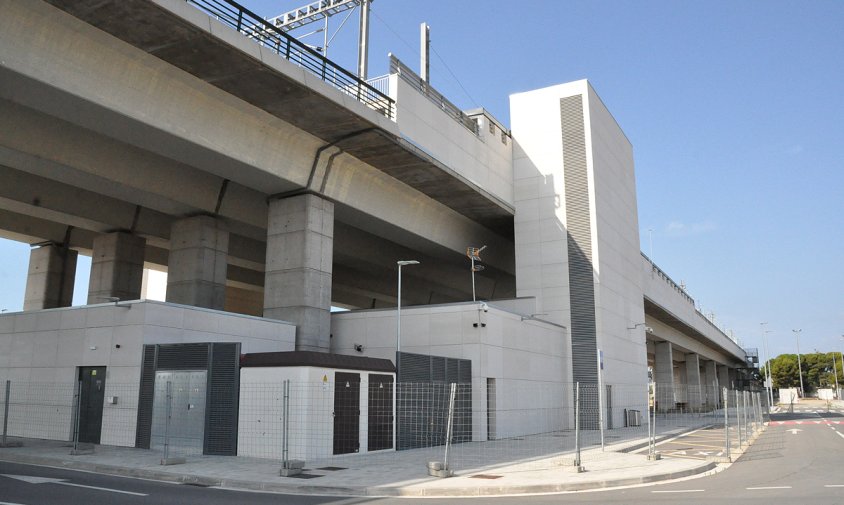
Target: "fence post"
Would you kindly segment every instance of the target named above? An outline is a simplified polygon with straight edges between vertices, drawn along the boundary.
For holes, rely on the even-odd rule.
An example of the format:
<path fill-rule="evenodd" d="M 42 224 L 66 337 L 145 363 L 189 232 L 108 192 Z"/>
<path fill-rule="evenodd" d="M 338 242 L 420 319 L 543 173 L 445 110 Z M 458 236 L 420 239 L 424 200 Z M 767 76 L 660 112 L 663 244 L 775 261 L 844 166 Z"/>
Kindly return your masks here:
<path fill-rule="evenodd" d="M 737 423 L 738 445 L 739 449 L 743 446 L 742 438 L 742 434 L 741 419 L 739 407 L 739 401 L 740 395 L 738 390 L 735 391 L 736 400 L 736 404 L 735 408 L 736 412 Z"/>
<path fill-rule="evenodd" d="M 11 381 L 6 379 L 5 389 L 4 410 L 2 440 L 0 440 L 0 447 L 8 448 L 11 447 L 20 447 L 24 444 L 18 441 L 12 442 L 7 441 L 8 423 L 10 405 L 10 401 Z"/>
<path fill-rule="evenodd" d="M 443 465 L 444 470 L 449 473 L 453 473 L 449 468 L 448 457 L 453 431 L 454 408 L 457 384 L 452 382 L 450 386 L 449 407 L 447 421 L 446 432 L 445 451 Z"/>
<path fill-rule="evenodd" d="M 282 468 L 288 468 L 289 464 L 289 444 L 288 439 L 289 431 L 289 380 L 283 380 L 283 400 L 282 411 L 283 421 L 282 444 Z"/>
<path fill-rule="evenodd" d="M 657 454 L 655 450 L 656 417 L 657 384 L 654 382 L 649 385 L 653 388 L 652 394 L 649 386 L 648 391 L 648 402 L 646 405 L 646 409 L 648 420 L 648 443 L 649 447 L 648 456 L 648 460 L 657 460 L 661 459 L 661 455 Z M 653 404 L 653 408 L 651 408 L 651 399 Z M 653 419 L 651 419 L 651 414 L 653 414 Z"/>
<path fill-rule="evenodd" d="M 10 399 L 9 401 L 10 393 L 10 380 L 6 380 L 5 388 L 4 407 L 4 419 L 3 426 L 2 443 L 0 443 L 0 447 L 7 447 L 7 437 L 8 419 L 9 409 Z"/>
<path fill-rule="evenodd" d="M 171 411 L 172 407 L 171 402 L 171 388 L 172 386 L 171 381 L 167 381 L 166 386 L 166 398 L 165 421 L 164 444 L 164 454 L 161 463 L 162 465 L 166 464 L 165 462 L 169 460 L 169 429 L 171 417 Z"/>
<path fill-rule="evenodd" d="M 748 410 L 749 396 L 750 396 L 748 392 L 744 390 L 743 395 L 743 410 L 745 425 L 745 443 L 749 445 L 749 441 L 751 434 L 751 428 L 752 430 L 751 422 Z"/>
<path fill-rule="evenodd" d="M 576 382 L 575 403 L 575 452 L 574 467 L 578 472 L 582 470 L 581 459 L 580 432 L 580 383 Z"/>
<path fill-rule="evenodd" d="M 290 397 L 290 380 L 283 380 L 282 421 L 282 467 L 279 472 L 279 476 L 287 477 L 301 474 L 305 464 L 305 460 L 291 460 L 289 457 L 289 439 Z"/>
<path fill-rule="evenodd" d="M 75 420 L 74 424 L 73 447 L 71 454 L 74 455 L 78 453 L 78 440 L 80 423 L 81 405 L 81 394 L 82 380 L 77 381 L 76 388 L 76 392 L 74 396 L 75 406 Z"/>
<path fill-rule="evenodd" d="M 647 427 L 648 449 L 648 459 L 652 458 L 653 451 L 653 447 L 651 437 L 651 399 L 652 389 L 653 383 L 647 383 L 646 405 Z"/>
<path fill-rule="evenodd" d="M 725 437 L 725 454 L 728 460 L 731 461 L 731 443 L 729 431 L 729 425 L 728 402 L 729 394 L 726 386 L 723 390 L 723 403 L 724 415 Z"/>

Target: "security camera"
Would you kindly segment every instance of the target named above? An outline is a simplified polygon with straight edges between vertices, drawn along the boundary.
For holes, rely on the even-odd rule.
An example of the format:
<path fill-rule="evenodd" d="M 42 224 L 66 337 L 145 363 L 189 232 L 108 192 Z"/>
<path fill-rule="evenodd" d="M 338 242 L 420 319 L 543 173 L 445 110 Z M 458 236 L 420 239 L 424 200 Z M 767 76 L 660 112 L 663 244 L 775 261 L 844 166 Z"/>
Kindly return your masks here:
<path fill-rule="evenodd" d="M 646 326 L 645 327 L 645 331 L 648 333 L 654 333 L 654 329 L 652 327 Z"/>
<path fill-rule="evenodd" d="M 485 302 L 481 302 L 480 306 L 481 308 L 484 312 L 488 312 L 488 306 Z"/>
<path fill-rule="evenodd" d="M 354 350 L 358 352 L 363 352 L 364 347 L 360 344 L 354 344 Z"/>

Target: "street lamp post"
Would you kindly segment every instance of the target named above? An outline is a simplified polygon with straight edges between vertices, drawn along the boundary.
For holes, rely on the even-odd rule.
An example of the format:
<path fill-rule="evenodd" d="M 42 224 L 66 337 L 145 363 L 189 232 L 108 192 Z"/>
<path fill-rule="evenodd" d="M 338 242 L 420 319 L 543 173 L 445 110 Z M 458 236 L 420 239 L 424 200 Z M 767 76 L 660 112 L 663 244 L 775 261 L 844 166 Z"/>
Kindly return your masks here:
<path fill-rule="evenodd" d="M 799 336 L 803 329 L 792 329 L 793 333 L 795 333 L 797 345 L 798 368 L 799 372 L 800 386 L 800 391 L 802 396 L 805 397 L 805 392 L 803 388 L 802 373 L 802 367 L 800 355 L 799 340 Z"/>
<path fill-rule="evenodd" d="M 398 381 L 399 369 L 399 354 L 401 351 L 401 296 L 402 292 L 401 287 L 401 278 L 402 266 L 415 265 L 420 263 L 416 260 L 402 260 L 397 261 L 398 269 L 397 304 L 397 340 L 396 363 L 397 379 Z"/>

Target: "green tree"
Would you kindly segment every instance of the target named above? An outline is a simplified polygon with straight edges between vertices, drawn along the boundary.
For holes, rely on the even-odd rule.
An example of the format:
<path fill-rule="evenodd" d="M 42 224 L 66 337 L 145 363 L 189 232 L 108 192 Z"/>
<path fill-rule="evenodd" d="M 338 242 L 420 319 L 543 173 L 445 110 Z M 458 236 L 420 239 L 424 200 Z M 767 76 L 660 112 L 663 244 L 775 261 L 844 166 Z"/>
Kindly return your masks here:
<path fill-rule="evenodd" d="M 774 388 L 784 388 L 799 387 L 800 383 L 799 377 L 797 357 L 793 354 L 783 354 L 772 359 L 770 363 L 771 365 L 771 374 Z"/>
<path fill-rule="evenodd" d="M 804 395 L 821 388 L 835 388 L 835 369 L 838 374 L 839 386 L 844 387 L 844 364 L 836 357 L 835 367 L 833 369 L 833 353 L 800 354 L 803 377 Z M 796 354 L 783 354 L 772 359 L 770 365 L 774 388 L 800 387 L 800 383 L 798 362 Z"/>

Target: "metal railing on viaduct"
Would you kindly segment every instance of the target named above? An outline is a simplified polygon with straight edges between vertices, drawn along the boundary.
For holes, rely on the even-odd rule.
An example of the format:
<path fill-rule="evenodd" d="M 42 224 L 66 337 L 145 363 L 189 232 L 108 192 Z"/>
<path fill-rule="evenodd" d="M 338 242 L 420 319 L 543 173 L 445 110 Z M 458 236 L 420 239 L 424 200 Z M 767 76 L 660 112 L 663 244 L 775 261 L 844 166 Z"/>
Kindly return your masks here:
<path fill-rule="evenodd" d="M 258 42 L 292 63 L 303 68 L 344 93 L 355 98 L 365 105 L 389 118 L 394 118 L 394 101 L 386 95 L 351 72 L 343 68 L 244 7 L 230 0 L 185 0 L 190 4 L 209 14 L 219 21 L 233 28 L 244 35 Z"/>

